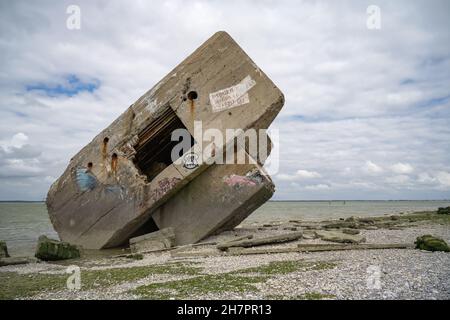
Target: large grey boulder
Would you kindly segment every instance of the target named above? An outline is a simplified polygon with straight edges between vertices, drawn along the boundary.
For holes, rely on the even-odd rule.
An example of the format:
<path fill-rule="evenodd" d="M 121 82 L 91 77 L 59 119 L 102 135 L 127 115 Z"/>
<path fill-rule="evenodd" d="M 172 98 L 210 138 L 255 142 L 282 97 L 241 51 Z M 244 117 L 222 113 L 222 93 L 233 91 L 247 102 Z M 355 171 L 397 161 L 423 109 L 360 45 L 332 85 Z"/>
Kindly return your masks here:
<path fill-rule="evenodd" d="M 320 238 L 325 241 L 329 241 L 341 243 L 361 243 L 366 241 L 366 238 L 360 235 L 354 235 L 348 234 L 338 231 L 332 231 L 318 230 L 316 231 L 315 232 L 316 236 Z"/>
<path fill-rule="evenodd" d="M 7 248 L 6 242 L 2 241 L 0 241 L 0 258 L 5 258 L 9 257 L 8 251 Z"/>
<path fill-rule="evenodd" d="M 80 258 L 80 251 L 78 247 L 74 245 L 49 238 L 44 235 L 39 237 L 38 243 L 36 248 L 35 257 L 42 260 L 48 261 L 52 261 L 69 259 Z"/>

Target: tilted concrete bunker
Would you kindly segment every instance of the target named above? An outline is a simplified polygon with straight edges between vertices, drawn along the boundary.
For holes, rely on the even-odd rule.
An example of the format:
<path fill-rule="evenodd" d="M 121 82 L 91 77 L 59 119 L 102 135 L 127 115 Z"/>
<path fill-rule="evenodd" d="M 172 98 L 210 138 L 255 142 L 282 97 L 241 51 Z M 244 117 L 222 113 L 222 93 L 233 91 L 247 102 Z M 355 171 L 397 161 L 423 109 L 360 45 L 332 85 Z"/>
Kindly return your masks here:
<path fill-rule="evenodd" d="M 283 94 L 255 64 L 226 32 L 217 32 L 150 90 L 146 93 L 72 158 L 67 168 L 62 175 L 50 188 L 46 201 L 51 221 L 62 240 L 91 249 L 109 248 L 126 244 L 131 237 L 169 227 L 174 229 L 178 245 L 196 242 L 209 235 L 235 227 L 258 207 L 269 199 L 274 191 L 274 185 L 262 167 L 264 161 L 244 144 L 236 148 L 243 148 L 248 159 L 257 159 L 244 164 L 219 164 L 202 161 L 198 163 L 173 162 L 170 155 L 175 142 L 171 140 L 171 133 L 176 129 L 185 128 L 195 138 L 194 121 L 201 121 L 203 129 L 216 128 L 225 133 L 225 129 L 265 129 L 270 125 L 284 104 Z M 224 141 L 222 146 L 214 146 L 211 157 L 227 148 L 231 141 Z M 194 154 L 195 144 L 182 158 Z M 192 139 L 193 144 L 205 143 Z"/>

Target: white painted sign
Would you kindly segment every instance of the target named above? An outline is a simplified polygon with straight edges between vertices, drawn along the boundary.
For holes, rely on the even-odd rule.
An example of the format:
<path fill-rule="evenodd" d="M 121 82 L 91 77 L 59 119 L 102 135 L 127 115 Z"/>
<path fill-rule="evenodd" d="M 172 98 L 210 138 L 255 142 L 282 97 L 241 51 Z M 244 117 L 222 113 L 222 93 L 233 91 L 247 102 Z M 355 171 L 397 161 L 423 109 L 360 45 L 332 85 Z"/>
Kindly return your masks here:
<path fill-rule="evenodd" d="M 211 93 L 209 95 L 210 100 L 213 112 L 218 112 L 238 106 L 246 104 L 250 102 L 248 92 L 256 83 L 249 75 L 238 84 L 234 86 Z"/>

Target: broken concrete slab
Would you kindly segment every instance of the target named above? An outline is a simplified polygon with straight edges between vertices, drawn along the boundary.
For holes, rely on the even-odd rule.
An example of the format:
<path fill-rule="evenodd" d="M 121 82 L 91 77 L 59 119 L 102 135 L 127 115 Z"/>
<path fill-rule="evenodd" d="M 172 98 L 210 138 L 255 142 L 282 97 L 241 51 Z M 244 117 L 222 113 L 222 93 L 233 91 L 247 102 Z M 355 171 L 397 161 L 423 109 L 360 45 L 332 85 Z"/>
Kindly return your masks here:
<path fill-rule="evenodd" d="M 267 237 L 247 240 L 235 241 L 221 244 L 217 246 L 217 249 L 224 251 L 232 247 L 250 247 L 282 243 L 294 241 L 300 239 L 302 236 L 302 232 L 295 232 L 291 233 Z"/>
<path fill-rule="evenodd" d="M 355 235 L 360 234 L 360 230 L 356 229 L 348 228 L 344 228 L 340 230 L 342 231 L 341 232 L 352 235 Z"/>
<path fill-rule="evenodd" d="M 301 252 L 315 252 L 330 251 L 353 250 L 372 250 L 395 249 L 412 249 L 415 247 L 411 244 L 300 244 L 296 247 L 292 247 L 258 248 L 246 248 L 238 247 L 234 248 L 232 247 L 226 252 L 215 250 L 209 250 L 190 252 L 184 252 L 171 254 L 171 258 L 200 258 L 214 256 L 232 256 L 247 255 L 270 254 Z"/>
<path fill-rule="evenodd" d="M 0 268 L 1 266 L 18 265 L 31 263 L 35 263 L 39 262 L 39 260 L 35 258 L 31 257 L 1 257 L 0 260 Z"/>
<path fill-rule="evenodd" d="M 355 229 L 359 228 L 359 224 L 355 222 L 351 221 L 345 221 L 341 222 L 335 222 L 326 224 L 322 227 L 325 229 L 337 229 L 344 228 L 348 229 L 350 228 Z"/>
<path fill-rule="evenodd" d="M 244 149 L 246 158 L 254 160 L 245 165 L 245 171 L 238 165 L 223 165 L 206 162 L 196 163 L 195 145 L 205 148 L 212 142 L 196 138 L 195 123 L 201 122 L 203 130 L 214 129 L 226 136 L 226 129 L 267 129 L 284 104 L 284 95 L 226 32 L 218 32 L 134 103 L 108 127 L 72 158 L 65 172 L 50 188 L 47 198 L 48 211 L 53 225 L 62 240 L 81 245 L 88 249 L 108 248 L 126 244 L 130 238 L 168 227 L 174 227 L 177 245 L 196 242 L 211 234 L 233 228 L 272 196 L 274 189 L 273 183 L 261 166 L 265 160 L 249 148 L 239 143 L 236 153 Z M 173 144 L 171 133 L 178 129 L 186 129 L 196 142 L 191 151 L 181 156 L 181 164 L 171 160 L 170 154 Z M 213 150 L 215 154 L 220 154 L 229 146 L 231 139 L 226 139 Z"/>
<path fill-rule="evenodd" d="M 410 249 L 414 247 L 410 244 L 298 244 L 298 252 L 314 252 L 329 251 L 352 250 L 369 250 L 392 249 Z"/>
<path fill-rule="evenodd" d="M 366 241 L 366 238 L 360 235 L 352 235 L 348 234 L 338 231 L 332 231 L 319 230 L 315 231 L 315 233 L 319 238 L 325 241 L 329 241 L 343 243 L 356 243 L 358 244 Z"/>
<path fill-rule="evenodd" d="M 74 245 L 49 238 L 44 235 L 39 237 L 37 246 L 36 248 L 35 257 L 42 260 L 47 261 L 52 261 L 69 259 L 80 258 L 80 251 L 78 247 Z"/>
<path fill-rule="evenodd" d="M 246 235 L 244 236 L 238 237 L 218 244 L 217 247 L 218 249 L 223 248 L 224 248 L 228 247 L 234 243 L 239 242 L 244 240 L 248 240 L 253 239 L 253 235 Z"/>
<path fill-rule="evenodd" d="M 175 245 L 175 234 L 173 228 L 166 228 L 158 231 L 147 234 L 133 238 L 129 240 L 131 252 L 137 253 L 159 251 L 171 248 Z"/>

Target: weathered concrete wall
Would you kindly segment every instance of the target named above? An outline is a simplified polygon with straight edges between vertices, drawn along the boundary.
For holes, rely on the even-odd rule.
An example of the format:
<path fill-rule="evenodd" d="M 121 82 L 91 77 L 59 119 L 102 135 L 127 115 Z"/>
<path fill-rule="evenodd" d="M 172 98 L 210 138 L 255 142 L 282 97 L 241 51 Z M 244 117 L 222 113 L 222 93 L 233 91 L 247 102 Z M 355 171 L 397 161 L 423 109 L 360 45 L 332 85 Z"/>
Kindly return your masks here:
<path fill-rule="evenodd" d="M 233 165 L 214 165 L 209 168 L 154 212 L 153 217 L 159 228 L 174 227 L 176 236 L 176 244 L 181 245 L 196 242 L 213 233 L 232 228 L 238 224 L 273 195 L 274 185 L 262 168 L 257 165 L 247 164 L 235 164 Z"/>
<path fill-rule="evenodd" d="M 157 84 L 134 103 L 118 118 L 72 158 L 65 172 L 50 188 L 47 198 L 47 206 L 52 223 L 62 240 L 94 249 L 117 246 L 127 241 L 133 233 L 145 223 L 156 209 L 183 189 L 190 181 L 194 182 L 209 166 L 205 164 L 188 170 L 181 165 L 170 164 L 152 180 L 135 166 L 136 149 L 144 131 L 163 118 L 167 111 L 173 110 L 182 123 L 193 135 L 194 121 L 202 121 L 203 129 L 216 128 L 225 133 L 226 128 L 267 128 L 284 104 L 283 94 L 234 41 L 226 32 L 218 32 L 208 40 Z M 225 167 L 215 176 L 221 179 L 221 174 L 232 174 L 234 169 Z M 269 196 L 265 194 L 256 200 L 260 206 Z M 178 196 L 180 202 L 188 201 L 185 196 Z M 225 215 L 230 222 L 232 214 L 227 211 Z M 245 217 L 253 209 L 249 208 L 241 217 Z M 254 197 L 257 192 L 249 192 L 248 196 Z M 185 192 L 197 192 L 191 187 Z M 172 200 L 168 206 L 177 205 Z M 244 173 L 240 167 L 236 172 Z M 231 211 L 239 212 L 237 207 Z M 218 224 L 225 223 L 218 219 Z M 201 180 L 206 182 L 206 176 Z"/>

